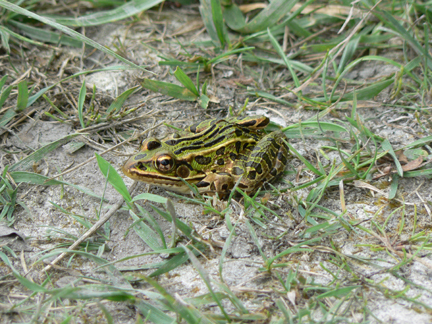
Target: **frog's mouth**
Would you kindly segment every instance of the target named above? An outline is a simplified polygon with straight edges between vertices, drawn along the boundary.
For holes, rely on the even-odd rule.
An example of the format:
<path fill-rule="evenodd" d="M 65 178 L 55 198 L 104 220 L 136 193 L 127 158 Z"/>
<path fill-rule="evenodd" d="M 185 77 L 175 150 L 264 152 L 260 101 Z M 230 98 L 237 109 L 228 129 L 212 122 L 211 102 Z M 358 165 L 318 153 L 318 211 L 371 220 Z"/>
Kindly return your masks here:
<path fill-rule="evenodd" d="M 150 167 L 151 163 L 147 164 L 143 162 L 134 160 L 133 157 L 126 162 L 122 168 L 123 173 L 131 179 L 141 181 L 150 184 L 156 185 L 164 189 L 173 191 L 184 194 L 190 192 L 189 188 L 177 175 L 171 174 L 169 175 L 155 172 L 154 168 Z M 201 181 L 206 175 L 200 174 L 193 175 L 183 179 L 191 184 L 195 184 Z"/>

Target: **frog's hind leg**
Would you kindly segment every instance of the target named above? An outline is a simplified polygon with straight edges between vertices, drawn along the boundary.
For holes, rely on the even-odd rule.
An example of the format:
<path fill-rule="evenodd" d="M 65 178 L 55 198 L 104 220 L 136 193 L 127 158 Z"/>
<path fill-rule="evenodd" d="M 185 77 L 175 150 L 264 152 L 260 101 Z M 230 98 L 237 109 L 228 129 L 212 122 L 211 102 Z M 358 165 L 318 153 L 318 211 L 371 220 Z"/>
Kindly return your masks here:
<path fill-rule="evenodd" d="M 244 172 L 243 177 L 238 187 L 248 192 L 252 192 L 258 189 L 265 182 L 270 182 L 281 174 L 284 170 L 289 160 L 287 160 L 289 149 L 284 140 L 287 140 L 286 136 L 280 131 L 276 131 L 267 135 L 261 139 L 251 151 L 247 161 L 244 165 Z"/>

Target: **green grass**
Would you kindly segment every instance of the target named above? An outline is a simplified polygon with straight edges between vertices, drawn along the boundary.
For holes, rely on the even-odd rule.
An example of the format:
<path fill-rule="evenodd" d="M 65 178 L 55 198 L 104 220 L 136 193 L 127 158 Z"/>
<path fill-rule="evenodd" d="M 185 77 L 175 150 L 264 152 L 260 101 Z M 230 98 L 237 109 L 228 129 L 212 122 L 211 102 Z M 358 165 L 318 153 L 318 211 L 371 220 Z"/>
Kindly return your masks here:
<path fill-rule="evenodd" d="M 194 10 L 205 28 L 206 40 L 193 37 L 164 38 L 158 29 L 139 44 L 159 57 L 158 68 L 168 73 L 157 75 L 150 66 L 142 67 L 130 52 L 128 40 L 119 40 L 118 45 L 100 43 L 83 33 L 108 23 L 127 28 L 141 27 L 145 19 L 159 21 L 160 13 L 168 25 L 177 12 L 159 1 L 87 1 L 76 16 L 44 1 L 0 1 L 1 64 L 9 68 L 0 80 L 0 135 L 6 139 L 15 135 L 21 123 L 36 115 L 72 127 L 70 134 L 34 149 L 2 147 L 2 166 L 0 185 L 0 222 L 8 227 L 17 224 L 21 209 L 31 214 L 31 202 L 22 192 L 29 185 L 47 187 L 60 192 L 60 201 L 50 201 L 53 207 L 79 226 L 79 234 L 55 225 L 46 226 L 46 238 L 53 246 L 39 252 L 34 263 L 6 245 L 0 246 L 1 270 L 0 282 L 19 291 L 23 299 L 0 298 L 0 316 L 11 316 L 16 322 L 82 322 L 95 308 L 101 322 L 115 323 L 115 304 L 133 306 L 136 323 L 225 323 L 229 322 L 326 323 L 383 321 L 376 312 L 375 298 L 406 303 L 418 313 L 431 314 L 431 300 L 420 298 L 423 293 L 432 293 L 427 285 L 409 276 L 405 270 L 417 262 L 431 269 L 428 258 L 432 245 L 430 226 L 430 203 L 422 198 L 413 204 L 416 193 L 402 195 L 410 178 L 428 183 L 432 173 L 431 158 L 430 96 L 432 59 L 429 46 L 432 8 L 427 2 L 361 0 L 348 21 L 351 1 L 308 1 L 274 0 L 256 9 L 218 0 L 184 1 L 181 10 Z M 37 164 L 69 142 L 78 140 L 77 149 L 98 139 L 108 146 L 135 139 L 132 129 L 148 115 L 161 122 L 167 115 L 162 109 L 143 114 L 140 105 L 125 106 L 129 99 L 143 94 L 196 103 L 193 114 L 214 114 L 214 109 L 223 109 L 222 115 L 235 114 L 262 104 L 277 116 L 300 114 L 305 117 L 284 128 L 292 156 L 302 170 L 290 166 L 282 183 L 272 185 L 250 198 L 237 187 L 224 205 L 219 205 L 192 187 L 193 198 L 170 193 L 171 199 L 143 192 L 134 196 L 108 158 L 95 154 L 104 190 L 101 196 L 80 185 L 36 172 Z M 267 279 L 259 288 L 243 291 L 229 281 L 226 267 L 232 261 L 227 252 L 239 236 L 251 244 L 258 277 Z M 123 208 L 132 220 L 125 234 L 132 230 L 149 249 L 146 253 L 127 255 L 110 263 L 105 256 L 111 239 L 110 222 L 124 200 Z M 402 148 L 376 132 L 378 119 L 366 111 L 368 106 L 389 106 L 394 116 L 411 118 L 413 139 Z M 83 75 L 130 69 L 145 74 L 138 82 L 108 100 L 98 87 L 87 88 Z M 199 231 L 202 224 L 182 221 L 174 202 L 201 207 L 203 215 L 214 215 L 229 234 L 218 250 L 211 236 Z M 215 76 L 224 69 L 252 79 L 250 83 L 236 77 L 236 92 L 247 102 L 241 107 L 218 107 L 215 89 L 225 80 Z M 97 266 L 90 276 L 77 276 L 75 282 L 60 288 L 55 284 L 58 275 L 55 269 L 46 266 L 40 277 L 27 275 L 43 269 L 42 261 L 60 256 L 61 266 L 79 270 L 83 262 Z M 199 294 L 181 295 L 164 281 L 172 270 L 181 271 L 186 264 L 194 269 L 204 288 Z M 80 214 L 63 208 L 65 185 L 100 201 L 94 217 L 84 208 Z M 67 75 L 48 69 L 58 52 L 73 49 L 83 50 Z M 392 67 L 379 77 L 354 78 L 355 73 L 373 65 L 377 72 Z M 354 189 L 362 195 L 360 209 L 366 217 L 360 218 L 349 206 L 357 202 L 348 194 Z M 106 206 L 105 191 L 109 186 L 115 189 L 120 199 L 117 206 Z M 36 49 L 49 51 L 52 56 L 45 66 L 29 55 Z M 128 261 L 152 255 L 161 256 L 158 260 L 135 267 L 126 265 Z M 95 66 L 88 64 L 87 56 L 93 49 L 105 54 Z M 396 290 L 386 282 L 397 279 L 404 283 Z M 217 268 L 208 267 L 207 260 L 218 260 Z M 310 146 L 315 140 L 325 144 L 314 150 Z M 347 254 L 344 243 L 350 244 L 356 252 Z M 308 258 L 317 258 L 310 272 Z M 373 213 L 364 206 L 369 204 L 376 206 Z M 268 131 L 279 129 L 278 125 L 269 125 Z"/>

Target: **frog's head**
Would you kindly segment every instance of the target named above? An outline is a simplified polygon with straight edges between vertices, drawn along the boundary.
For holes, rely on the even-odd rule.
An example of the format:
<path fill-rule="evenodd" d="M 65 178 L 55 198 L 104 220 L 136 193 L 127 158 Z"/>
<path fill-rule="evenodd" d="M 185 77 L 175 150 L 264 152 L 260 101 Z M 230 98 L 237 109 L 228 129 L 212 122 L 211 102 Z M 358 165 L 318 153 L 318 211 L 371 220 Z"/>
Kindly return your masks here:
<path fill-rule="evenodd" d="M 139 152 L 130 158 L 124 165 L 122 170 L 125 175 L 135 180 L 143 181 L 145 183 L 157 185 L 163 188 L 178 192 L 184 193 L 189 191 L 189 189 L 180 178 L 190 182 L 197 182 L 203 177 L 196 175 L 189 163 L 178 160 L 173 153 L 169 150 L 169 146 L 155 138 L 147 138 L 142 144 Z"/>

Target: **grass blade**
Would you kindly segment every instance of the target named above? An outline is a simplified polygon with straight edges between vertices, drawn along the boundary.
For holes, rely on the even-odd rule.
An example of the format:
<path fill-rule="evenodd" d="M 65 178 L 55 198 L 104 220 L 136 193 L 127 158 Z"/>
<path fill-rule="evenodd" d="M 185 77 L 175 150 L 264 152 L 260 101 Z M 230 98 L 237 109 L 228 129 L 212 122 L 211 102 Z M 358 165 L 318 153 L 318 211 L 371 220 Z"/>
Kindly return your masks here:
<path fill-rule="evenodd" d="M 22 276 L 17 272 L 14 271 L 13 273 L 14 275 L 21 284 L 28 289 L 34 292 L 46 293 L 49 290 L 44 287 L 35 283 L 28 279 Z"/>
<path fill-rule="evenodd" d="M 203 109 L 207 109 L 208 105 L 210 101 L 210 99 L 206 94 L 205 96 L 204 94 L 200 96 L 197 101 L 198 101 L 198 102 Z"/>
<path fill-rule="evenodd" d="M 191 92 L 197 97 L 199 96 L 198 90 L 197 89 L 190 78 L 178 67 L 177 67 L 175 72 L 174 73 L 174 74 L 178 81 L 182 84 Z"/>
<path fill-rule="evenodd" d="M 143 222 L 141 218 L 136 215 L 132 210 L 129 210 L 129 214 L 130 214 L 134 221 L 133 228 L 137 235 L 154 251 L 162 250 L 162 249 L 166 248 L 159 241 L 158 236 L 148 225 Z"/>
<path fill-rule="evenodd" d="M 266 263 L 270 267 L 274 262 L 276 259 L 281 258 L 286 255 L 289 254 L 301 251 L 313 251 L 309 248 L 302 248 L 303 245 L 309 245 L 313 243 L 317 242 L 321 240 L 321 238 L 317 237 L 300 243 L 293 246 L 285 250 L 273 257 L 267 260 Z"/>
<path fill-rule="evenodd" d="M 1 91 L 6 82 L 8 78 L 8 75 L 7 74 L 3 76 L 0 81 L 0 91 Z"/>
<path fill-rule="evenodd" d="M 56 45 L 62 45 L 69 46 L 77 48 L 82 48 L 83 42 L 76 39 L 72 37 L 64 35 L 59 35 L 58 33 L 44 29 L 35 27 L 12 20 L 7 22 L 12 25 L 18 29 L 23 33 L 34 39 L 47 43 L 52 43 Z"/>
<path fill-rule="evenodd" d="M 128 97 L 134 93 L 139 87 L 140 86 L 136 86 L 134 87 L 129 89 L 125 91 L 113 101 L 108 109 L 107 109 L 105 117 L 106 118 L 110 113 L 114 111 L 114 114 L 116 114 L 120 112 L 121 108 Z"/>
<path fill-rule="evenodd" d="M 154 323 L 167 324 L 171 324 L 176 322 L 176 319 L 166 314 L 162 311 L 154 306 L 142 300 L 139 300 L 134 303 L 135 307 L 137 307 L 141 313 L 145 316 L 146 320 L 150 321 Z"/>
<path fill-rule="evenodd" d="M 229 43 L 229 40 L 227 39 L 227 35 L 224 30 L 223 16 L 222 11 L 221 4 L 219 0 L 210 0 L 211 2 L 211 10 L 213 21 L 219 41 L 220 41 L 220 47 L 223 48 L 225 47 L 225 44 Z"/>
<path fill-rule="evenodd" d="M 307 133 L 310 129 L 317 129 L 325 131 L 330 131 L 338 133 L 348 132 L 348 130 L 344 127 L 334 123 L 328 122 L 321 122 L 310 120 L 308 121 L 302 121 L 301 123 L 297 123 L 286 127 L 281 130 L 284 132 L 290 130 L 302 129 L 302 132 Z M 307 127 L 308 131 L 304 131 Z M 310 118 L 314 120 L 315 117 Z M 306 133 L 305 136 L 306 137 L 307 137 Z"/>
<path fill-rule="evenodd" d="M 273 95 L 263 91 L 251 91 L 247 93 L 250 95 L 256 95 L 254 96 L 265 98 L 273 101 L 290 107 L 294 106 L 293 104 L 285 100 L 279 98 Z"/>
<path fill-rule="evenodd" d="M 225 319 L 229 321 L 229 317 L 224 308 L 219 297 L 215 293 L 212 288 L 209 275 L 208 274 L 204 269 L 201 264 L 195 256 L 189 249 L 184 246 L 183 245 L 184 251 L 188 254 L 189 258 L 192 262 L 196 270 L 197 270 L 208 289 L 214 301 L 216 302 L 225 318 Z"/>
<path fill-rule="evenodd" d="M 70 134 L 56 141 L 50 143 L 44 146 L 39 149 L 13 165 L 9 169 L 9 171 L 24 171 L 30 168 L 36 162 L 44 158 L 46 158 L 47 154 L 61 146 L 65 144 L 74 138 L 83 134 Z"/>
<path fill-rule="evenodd" d="M 2 47 L 6 49 L 6 51 L 9 55 L 10 52 L 10 48 L 9 43 L 10 34 L 11 34 L 9 30 L 2 26 L 0 26 L 0 35 Z"/>
<path fill-rule="evenodd" d="M 222 282 L 224 282 L 223 275 L 223 265 L 225 257 L 231 243 L 232 237 L 236 234 L 235 231 L 236 228 L 238 223 L 236 223 L 232 228 L 228 237 L 225 242 L 224 246 L 222 250 L 219 262 L 219 275 Z"/>
<path fill-rule="evenodd" d="M 403 170 L 401 165 L 388 139 L 385 139 L 382 143 L 382 147 L 384 150 L 389 152 L 389 153 L 392 157 L 396 166 L 398 174 L 401 177 L 403 177 Z"/>
<path fill-rule="evenodd" d="M 341 58 L 337 72 L 338 76 L 344 69 L 349 60 L 351 59 L 357 49 L 360 39 L 360 35 L 353 36 L 346 46 L 344 50 Z"/>
<path fill-rule="evenodd" d="M 298 1 L 299 0 L 274 0 L 269 3 L 264 9 L 249 22 L 240 28 L 235 29 L 236 31 L 244 34 L 248 34 L 265 30 L 266 28 L 271 27 L 277 23 L 281 18 L 285 16 Z"/>
<path fill-rule="evenodd" d="M 343 77 L 357 65 L 365 61 L 379 61 L 387 63 L 397 67 L 401 70 L 403 67 L 403 72 L 407 74 L 412 78 L 417 81 L 419 79 L 413 75 L 410 71 L 415 65 L 411 65 L 409 62 L 405 67 L 399 63 L 387 58 L 378 56 L 371 55 L 369 56 L 362 57 L 360 58 L 355 60 L 346 66 L 346 67 L 336 80 L 330 97 L 332 101 L 332 99 L 339 83 L 343 80 Z M 409 64 L 411 68 L 411 69 L 406 68 Z M 380 81 L 383 82 L 389 81 L 387 80 L 385 81 Z M 379 82 L 375 83 L 379 85 Z M 356 90 L 357 93 L 360 90 Z M 359 97 L 358 100 L 360 100 Z"/>
<path fill-rule="evenodd" d="M 400 178 L 398 174 L 393 174 L 392 177 L 392 181 L 390 186 L 390 190 L 388 194 L 388 198 L 391 199 L 395 198 L 397 191 L 399 182 L 399 178 Z"/>
<path fill-rule="evenodd" d="M 228 27 L 232 29 L 237 31 L 244 27 L 246 23 L 245 18 L 239 7 L 235 4 L 234 3 L 228 6 L 225 6 L 224 15 L 225 21 Z"/>
<path fill-rule="evenodd" d="M 7 99 L 8 98 L 13 87 L 14 86 L 8 86 L 5 90 L 1 92 L 0 99 L 0 109 L 1 109 L 4 103 Z M 3 115 L 1 121 L 2 119 L 1 125 L 4 125 L 9 121 L 3 122 L 4 118 L 5 120 L 5 115 Z M 15 113 L 12 109 L 12 113 L 15 114 Z"/>
<path fill-rule="evenodd" d="M 124 182 L 122 178 L 117 172 L 106 160 L 102 158 L 99 154 L 95 153 L 98 164 L 99 167 L 102 173 L 107 179 L 110 184 L 120 193 L 127 202 L 131 202 L 133 200 L 132 199 Z"/>
<path fill-rule="evenodd" d="M 150 274 L 149 277 L 156 277 L 160 275 L 168 272 L 174 269 L 175 269 L 184 263 L 189 260 L 189 258 L 187 254 L 183 252 L 178 254 L 173 257 L 167 262 L 165 263 L 159 268 L 155 271 Z"/>
<path fill-rule="evenodd" d="M 111 22 L 118 21 L 138 14 L 159 4 L 163 2 L 163 0 L 134 0 L 126 3 L 111 10 L 104 11 L 100 11 L 95 13 L 75 18 L 76 17 L 70 17 L 58 18 L 51 16 L 45 16 L 51 19 L 60 24 L 73 27 L 89 26 L 93 26 L 105 24 Z"/>
<path fill-rule="evenodd" d="M 294 153 L 297 157 L 298 158 L 306 165 L 308 169 L 317 175 L 320 176 L 324 175 L 323 173 L 319 171 L 308 161 L 301 155 L 295 149 L 290 143 L 286 142 L 290 150 L 290 152 Z"/>
<path fill-rule="evenodd" d="M 177 85 L 165 82 L 147 79 L 145 79 L 141 82 L 141 86 L 154 92 L 157 92 L 175 98 L 189 101 L 193 101 L 197 100 L 198 95 L 196 95 L 188 89 Z"/>
<path fill-rule="evenodd" d="M 353 290 L 362 286 L 350 286 L 348 287 L 338 288 L 322 294 L 315 297 L 318 299 L 329 297 L 341 297 L 345 296 Z"/>
<path fill-rule="evenodd" d="M 246 220 L 246 224 L 248 228 L 253 241 L 258 249 L 261 256 L 265 264 L 266 263 L 267 265 L 267 258 L 263 251 L 262 252 L 260 241 L 259 243 L 258 237 L 255 231 L 249 221 Z"/>
<path fill-rule="evenodd" d="M 101 197 L 93 192 L 89 189 L 67 182 L 60 180 L 51 179 L 45 176 L 36 173 L 20 171 L 15 171 L 10 173 L 10 175 L 17 184 L 22 182 L 37 185 L 67 185 L 72 187 L 88 195 L 96 198 L 101 199 Z"/>
<path fill-rule="evenodd" d="M 192 235 L 194 231 L 193 229 L 179 219 L 175 219 L 176 224 L 176 228 L 178 229 L 189 238 L 189 239 L 194 240 L 194 236 Z M 165 218 L 168 222 L 172 223 L 172 218 L 170 214 L 161 210 L 155 206 L 151 205 L 151 208 L 154 210 L 160 215 Z"/>
<path fill-rule="evenodd" d="M 296 87 L 300 87 L 300 83 L 297 77 L 290 62 L 277 41 L 273 36 L 269 28 L 267 28 L 267 32 L 271 42 L 273 46 L 276 50 L 280 57 L 282 58 L 289 70 L 296 86 Z"/>
<path fill-rule="evenodd" d="M 149 277 L 143 277 L 144 280 L 155 288 L 164 298 L 167 306 L 174 311 L 179 315 L 188 323 L 193 324 L 200 323 L 204 324 L 211 323 L 202 313 L 198 312 L 195 308 L 190 305 L 185 305 L 185 301 L 177 300 L 173 297 L 161 286 L 154 280 Z"/>
<path fill-rule="evenodd" d="M 141 216 L 143 216 L 146 220 L 158 234 L 163 246 L 163 249 L 167 249 L 167 246 L 165 238 L 163 232 L 161 228 L 152 215 L 141 206 L 137 204 L 134 205 L 139 209 Z"/>
<path fill-rule="evenodd" d="M 420 147 L 424 145 L 428 144 L 432 142 L 432 135 L 430 135 L 417 140 L 404 146 L 403 149 L 411 148 Z"/>
<path fill-rule="evenodd" d="M 354 91 L 347 93 L 343 94 L 341 101 L 352 101 L 356 92 L 357 100 L 369 100 L 373 98 L 386 88 L 394 83 L 394 79 L 392 78 L 387 80 L 377 82 L 361 89 L 357 89 Z M 329 99 L 333 102 L 339 99 L 340 96 L 336 95 L 333 95 L 337 87 L 335 87 Z M 316 100 L 320 100 L 324 101 L 324 97 Z"/>
<path fill-rule="evenodd" d="M 214 25 L 212 14 L 211 5 L 211 0 L 200 0 L 200 4 L 199 9 L 202 19 L 206 28 L 207 32 L 215 45 L 219 42 L 218 34 Z"/>
<path fill-rule="evenodd" d="M 82 128 L 85 128 L 86 126 L 84 122 L 83 110 L 85 98 L 86 96 L 86 89 L 85 80 L 84 80 L 81 87 L 79 94 L 78 103 L 78 108 L 77 106 L 78 111 L 78 115 L 80 123 Z"/>
<path fill-rule="evenodd" d="M 27 86 L 27 82 L 26 80 L 22 80 L 18 85 L 18 91 L 17 106 L 16 111 L 19 112 L 23 111 L 27 106 L 28 100 L 29 95 Z"/>

